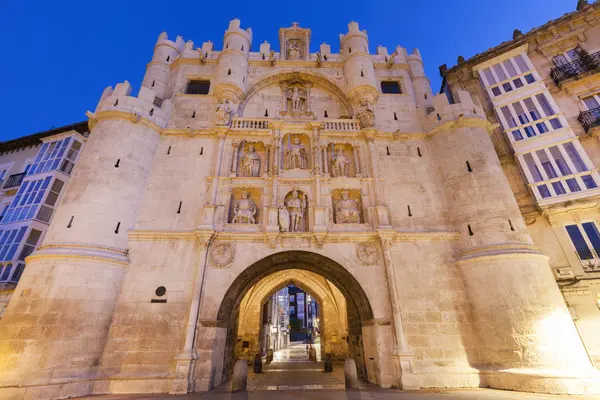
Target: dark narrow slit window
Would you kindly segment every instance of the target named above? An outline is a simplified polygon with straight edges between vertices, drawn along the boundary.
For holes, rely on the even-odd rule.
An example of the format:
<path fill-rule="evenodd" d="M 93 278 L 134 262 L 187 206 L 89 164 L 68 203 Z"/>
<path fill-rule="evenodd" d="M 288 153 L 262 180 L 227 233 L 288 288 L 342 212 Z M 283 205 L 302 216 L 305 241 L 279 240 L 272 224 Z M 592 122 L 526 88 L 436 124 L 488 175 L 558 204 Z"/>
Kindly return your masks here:
<path fill-rule="evenodd" d="M 472 172 L 473 171 L 470 165 L 469 161 L 466 161 L 467 170 L 468 172 Z"/>
<path fill-rule="evenodd" d="M 412 214 L 411 210 L 410 205 L 407 205 L 408 212 L 408 216 L 411 217 L 412 217 Z"/>
<path fill-rule="evenodd" d="M 474 234 L 473 232 L 470 224 L 468 224 L 468 230 L 469 236 L 473 236 Z"/>
<path fill-rule="evenodd" d="M 514 227 L 513 226 L 512 222 L 509 218 L 508 221 L 510 228 L 511 231 L 515 231 Z"/>
<path fill-rule="evenodd" d="M 155 81 L 152 81 L 151 87 L 154 87 L 155 85 Z"/>
<path fill-rule="evenodd" d="M 191 118 L 195 118 L 196 117 L 196 113 L 194 110 L 191 117 Z"/>
<path fill-rule="evenodd" d="M 118 222 L 115 230 L 114 233 L 117 234 L 119 233 L 120 223 L 121 222 Z"/>
<path fill-rule="evenodd" d="M 177 212 L 177 214 L 180 214 L 181 212 L 182 205 L 182 201 L 180 201 L 179 204 Z"/>
<path fill-rule="evenodd" d="M 328 117 L 328 113 L 326 109 L 324 112 L 324 117 L 327 118 Z"/>
<path fill-rule="evenodd" d="M 71 228 L 72 227 L 73 219 L 74 221 L 74 216 L 71 216 L 71 217 L 67 226 L 67 228 Z"/>
<path fill-rule="evenodd" d="M 167 62 L 171 61 L 170 60 L 170 56 L 167 56 L 166 61 Z"/>
<path fill-rule="evenodd" d="M 118 104 L 118 99 L 116 99 L 114 105 L 115 106 L 119 105 Z"/>
<path fill-rule="evenodd" d="M 171 150 L 171 146 L 169 146 L 168 149 L 167 154 L 170 155 Z"/>
<path fill-rule="evenodd" d="M 119 168 L 120 163 L 120 159 L 117 159 L 117 160 L 114 166 L 115 168 Z"/>
<path fill-rule="evenodd" d="M 267 117 L 269 116 L 268 111 L 268 109 L 265 109 L 265 113 L 264 116 Z"/>
<path fill-rule="evenodd" d="M 386 146 L 386 152 L 388 156 L 391 155 L 389 148 L 389 147 Z"/>
<path fill-rule="evenodd" d="M 397 113 L 395 112 L 393 113 L 394 117 L 394 120 L 398 121 L 396 120 L 398 120 Z"/>
<path fill-rule="evenodd" d="M 203 146 L 202 146 L 200 151 L 200 155 L 203 155 Z"/>
<path fill-rule="evenodd" d="M 422 153 L 421 152 L 420 147 L 417 147 L 417 153 L 419 157 L 422 157 Z"/>

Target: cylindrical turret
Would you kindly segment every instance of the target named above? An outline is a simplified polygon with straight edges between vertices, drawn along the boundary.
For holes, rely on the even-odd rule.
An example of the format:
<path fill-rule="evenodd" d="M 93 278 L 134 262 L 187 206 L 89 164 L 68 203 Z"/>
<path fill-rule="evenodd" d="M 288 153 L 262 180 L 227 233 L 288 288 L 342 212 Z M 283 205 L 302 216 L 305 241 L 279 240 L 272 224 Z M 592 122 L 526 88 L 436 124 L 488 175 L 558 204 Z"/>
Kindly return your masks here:
<path fill-rule="evenodd" d="M 355 109 L 361 101 L 368 101 L 371 105 L 375 104 L 378 96 L 377 82 L 373 63 L 368 48 L 368 39 L 366 30 L 360 31 L 357 22 L 351 22 L 348 26 L 349 32 L 345 35 L 340 35 L 340 51 L 343 55 L 343 65 L 346 82 L 347 93 Z"/>
<path fill-rule="evenodd" d="M 410 70 L 412 83 L 414 89 L 417 106 L 424 112 L 430 107 L 432 107 L 432 95 L 430 82 L 425 73 L 421 56 L 419 50 L 415 48 L 412 54 L 411 54 L 406 57 Z"/>
<path fill-rule="evenodd" d="M 92 131 L 41 247 L 27 259 L 27 264 L 12 301 L 0 323 L 3 334 L 1 339 L 16 344 L 2 354 L 15 360 L 10 374 L 0 374 L 0 387 L 11 386 L 26 388 L 34 384 L 41 393 L 65 393 L 59 385 L 72 382 L 74 376 L 91 377 L 98 365 L 110 326 L 112 314 L 128 262 L 128 234 L 135 221 L 159 140 L 159 127 L 165 127 L 172 109 L 170 100 L 165 100 L 161 109 L 152 105 L 155 94 L 151 89 L 142 87 L 138 98 L 130 96 L 129 83 L 125 82 L 105 91 L 95 113 L 89 113 Z M 88 386 L 83 385 L 68 392 L 74 396 L 90 395 Z M 29 327 L 23 327 L 23 310 L 27 310 Z M 41 361 L 31 363 L 30 358 Z"/>
<path fill-rule="evenodd" d="M 228 100 L 236 105 L 243 100 L 247 82 L 248 60 L 252 39 L 252 30 L 249 28 L 245 30 L 240 29 L 240 19 L 235 19 L 230 22 L 228 30 L 225 32 L 223 49 L 220 54 L 216 74 L 214 93 L 220 102 Z"/>
<path fill-rule="evenodd" d="M 180 54 L 183 50 L 184 42 L 182 37 L 178 36 L 175 42 L 169 40 L 166 31 L 160 34 L 154 49 L 152 61 L 147 65 L 147 69 L 142 84 L 143 87 L 147 87 L 153 89 L 158 97 L 163 100 L 172 96 L 168 92 L 168 87 L 170 76 L 170 66 Z"/>
<path fill-rule="evenodd" d="M 479 364 L 486 380 L 486 385 L 495 388 L 550 393 L 582 393 L 590 382 L 580 378 L 592 377 L 594 372 L 548 264 L 548 258 L 535 249 L 486 127 L 487 123 L 482 109 L 474 105 L 468 93 L 461 90 L 457 95 L 460 103 L 449 105 L 445 95 L 439 95 L 434 99 L 435 113 L 431 113 L 426 124 L 437 128 L 430 141 L 433 157 L 443 161 L 443 167 L 439 168 L 441 182 L 445 188 L 449 214 L 459 235 L 457 264 L 460 268 L 472 309 L 474 329 L 478 339 Z"/>

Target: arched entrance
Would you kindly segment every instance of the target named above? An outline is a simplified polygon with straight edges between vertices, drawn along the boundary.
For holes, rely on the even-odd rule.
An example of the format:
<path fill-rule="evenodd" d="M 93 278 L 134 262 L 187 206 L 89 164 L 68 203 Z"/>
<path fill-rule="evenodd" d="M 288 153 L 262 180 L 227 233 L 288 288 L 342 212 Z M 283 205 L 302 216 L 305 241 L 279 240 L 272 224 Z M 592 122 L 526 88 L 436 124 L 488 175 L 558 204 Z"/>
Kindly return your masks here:
<path fill-rule="evenodd" d="M 373 320 L 373 312 L 366 294 L 354 276 L 338 263 L 325 256 L 311 252 L 294 250 L 277 253 L 266 257 L 254 263 L 240 273 L 227 290 L 218 310 L 217 319 L 220 326 L 227 326 L 227 330 L 223 366 L 223 380 L 228 379 L 231 374 L 238 346 L 240 326 L 240 314 L 245 314 L 247 310 L 241 309 L 242 303 L 249 291 L 256 291 L 261 305 L 263 300 L 284 284 L 297 281 L 311 290 L 325 303 L 326 292 L 322 289 L 328 282 L 334 285 L 344 299 L 346 311 L 346 333 L 343 337 L 346 343 L 348 356 L 356 360 L 361 379 L 367 379 L 366 363 L 364 357 L 362 324 Z M 271 285 L 265 283 L 271 275 L 273 281 Z M 246 329 L 246 320 L 242 329 Z M 248 306 L 248 300 L 243 305 Z M 261 287 L 264 294 L 260 294 Z"/>

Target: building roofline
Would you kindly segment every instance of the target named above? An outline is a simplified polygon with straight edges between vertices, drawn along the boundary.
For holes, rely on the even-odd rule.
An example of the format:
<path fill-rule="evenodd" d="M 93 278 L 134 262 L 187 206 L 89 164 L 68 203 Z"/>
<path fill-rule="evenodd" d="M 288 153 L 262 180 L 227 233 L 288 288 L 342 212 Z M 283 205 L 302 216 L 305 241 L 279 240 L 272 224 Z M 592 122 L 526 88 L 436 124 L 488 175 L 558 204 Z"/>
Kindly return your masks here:
<path fill-rule="evenodd" d="M 21 137 L 4 142 L 0 142 L 0 153 L 42 143 L 41 139 L 61 133 L 73 130 L 83 135 L 84 133 L 89 132 L 88 123 L 87 121 L 83 121 L 72 124 L 29 135 Z"/>
<path fill-rule="evenodd" d="M 582 8 L 583 9 L 567 13 L 560 17 L 552 20 L 538 27 L 536 27 L 512 40 L 506 41 L 481 53 L 476 54 L 467 60 L 448 69 L 445 64 L 439 67 L 441 78 L 446 79 L 448 75 L 466 67 L 471 67 L 481 63 L 495 56 L 506 52 L 526 43 L 541 31 L 547 29 L 551 26 L 564 23 L 600 8 L 600 1 L 597 1 Z"/>

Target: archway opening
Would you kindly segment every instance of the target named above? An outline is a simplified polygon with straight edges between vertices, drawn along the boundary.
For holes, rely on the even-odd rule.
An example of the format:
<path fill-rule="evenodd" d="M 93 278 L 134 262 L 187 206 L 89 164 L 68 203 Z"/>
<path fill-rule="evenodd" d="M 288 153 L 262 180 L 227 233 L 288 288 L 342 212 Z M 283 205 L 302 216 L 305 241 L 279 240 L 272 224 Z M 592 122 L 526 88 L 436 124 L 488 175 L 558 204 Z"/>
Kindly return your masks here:
<path fill-rule="evenodd" d="M 320 304 L 322 313 L 319 317 L 319 327 L 321 343 L 321 355 L 332 352 L 332 357 L 339 359 L 350 357 L 355 358 L 359 375 L 363 379 L 368 379 L 364 356 L 362 326 L 373 319 L 373 313 L 367 297 L 361 286 L 351 273 L 338 263 L 322 255 L 305 251 L 285 251 L 259 260 L 240 273 L 231 285 L 221 303 L 218 313 L 219 324 L 227 327 L 223 369 L 223 380 L 227 380 L 231 376 L 235 360 L 239 358 L 250 360 L 256 355 L 267 349 L 261 342 L 261 325 L 264 305 L 272 296 L 283 288 L 292 285 L 300 287 Z"/>

